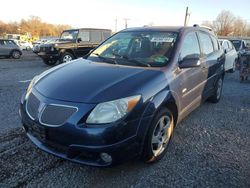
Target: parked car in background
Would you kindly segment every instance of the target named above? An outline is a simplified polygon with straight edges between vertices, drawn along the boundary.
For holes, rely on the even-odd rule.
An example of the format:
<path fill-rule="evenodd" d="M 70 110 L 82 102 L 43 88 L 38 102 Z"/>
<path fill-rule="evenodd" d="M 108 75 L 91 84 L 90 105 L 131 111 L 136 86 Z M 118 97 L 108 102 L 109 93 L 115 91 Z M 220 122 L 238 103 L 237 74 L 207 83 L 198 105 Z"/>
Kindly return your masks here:
<path fill-rule="evenodd" d="M 32 80 L 26 92 L 22 97 L 20 111 L 24 128 L 31 141 L 41 149 L 57 156 L 79 163 L 96 166 L 107 166 L 126 161 L 132 158 L 140 157 L 144 161 L 148 163 L 155 162 L 164 156 L 175 125 L 207 99 L 215 103 L 219 101 L 221 96 L 224 74 L 225 55 L 215 35 L 210 30 L 197 26 L 195 27 L 153 27 L 131 28 L 117 33 L 108 39 L 83 58 L 62 64 L 46 71 Z M 85 30 L 79 35 L 74 29 L 62 34 L 65 41 L 79 38 L 83 41 L 89 41 L 89 33 Z"/>
<path fill-rule="evenodd" d="M 219 39 L 219 41 L 224 51 L 225 55 L 225 71 L 228 71 L 232 73 L 235 71 L 238 57 L 238 54 L 234 46 L 229 40 L 223 39 Z"/>
<path fill-rule="evenodd" d="M 52 39 L 44 40 L 40 42 L 36 42 L 33 46 L 33 52 L 35 53 L 39 53 L 40 51 L 40 46 L 44 44 L 49 44 L 54 43 L 58 41 L 58 38 L 54 38 Z"/>
<path fill-rule="evenodd" d="M 18 45 L 20 46 L 21 50 L 29 50 L 33 49 L 33 47 L 32 43 L 25 41 L 19 41 Z"/>
<path fill-rule="evenodd" d="M 89 53 L 89 51 L 98 46 L 101 42 L 105 40 L 111 36 L 111 30 L 103 29 L 94 29 L 84 28 L 82 29 L 75 29 L 67 30 L 63 31 L 59 40 L 53 43 L 46 44 L 46 43 L 40 45 L 40 50 L 38 54 L 38 56 L 42 58 L 45 64 L 50 65 L 54 65 L 59 60 L 60 63 L 64 63 L 85 55 Z"/>
<path fill-rule="evenodd" d="M 21 58 L 22 52 L 19 46 L 12 40 L 4 39 L 0 39 L 0 56 L 11 57 L 17 59 Z"/>
<path fill-rule="evenodd" d="M 235 48 L 237 52 L 240 52 L 245 50 L 246 48 L 246 42 L 244 40 L 240 39 L 228 39 L 231 41 Z"/>

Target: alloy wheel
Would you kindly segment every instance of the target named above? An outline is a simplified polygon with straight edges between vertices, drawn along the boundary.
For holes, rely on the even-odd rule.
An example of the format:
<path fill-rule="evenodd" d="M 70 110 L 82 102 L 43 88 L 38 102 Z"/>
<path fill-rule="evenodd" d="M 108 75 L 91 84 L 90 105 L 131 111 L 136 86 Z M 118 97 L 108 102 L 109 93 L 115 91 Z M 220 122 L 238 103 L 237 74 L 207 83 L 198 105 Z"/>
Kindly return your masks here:
<path fill-rule="evenodd" d="M 63 63 L 65 63 L 73 60 L 73 58 L 69 55 L 65 55 L 63 58 Z"/>
<path fill-rule="evenodd" d="M 152 136 L 151 145 L 152 151 L 154 155 L 154 156 L 158 156 L 165 150 L 171 136 L 173 129 L 173 123 L 171 123 L 171 119 L 169 116 L 165 115 L 164 114 L 159 120 L 155 128 Z"/>

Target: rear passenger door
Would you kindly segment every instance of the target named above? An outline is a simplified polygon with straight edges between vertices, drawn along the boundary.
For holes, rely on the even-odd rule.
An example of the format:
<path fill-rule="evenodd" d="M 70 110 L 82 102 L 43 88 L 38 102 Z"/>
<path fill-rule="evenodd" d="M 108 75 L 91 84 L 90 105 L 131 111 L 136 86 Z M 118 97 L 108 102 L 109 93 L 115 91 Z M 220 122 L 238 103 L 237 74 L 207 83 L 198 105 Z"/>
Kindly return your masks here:
<path fill-rule="evenodd" d="M 226 54 L 225 69 L 226 70 L 232 69 L 234 66 L 235 61 L 237 57 L 236 53 L 232 44 L 230 41 L 226 41 L 228 45 L 228 50 Z"/>
<path fill-rule="evenodd" d="M 77 38 L 82 40 L 78 41 L 77 42 L 77 47 L 75 52 L 77 57 L 81 57 L 85 55 L 93 48 L 91 44 L 90 46 L 90 31 L 88 30 L 79 30 L 78 36 Z"/>
<path fill-rule="evenodd" d="M 201 49 L 201 55 L 203 63 L 202 68 L 204 73 L 206 73 L 206 84 L 205 86 L 203 95 L 205 95 L 205 96 L 214 89 L 214 87 L 217 77 L 217 72 L 219 64 L 218 61 L 220 61 L 220 56 L 219 45 L 217 39 L 206 32 L 200 31 L 198 33 Z"/>

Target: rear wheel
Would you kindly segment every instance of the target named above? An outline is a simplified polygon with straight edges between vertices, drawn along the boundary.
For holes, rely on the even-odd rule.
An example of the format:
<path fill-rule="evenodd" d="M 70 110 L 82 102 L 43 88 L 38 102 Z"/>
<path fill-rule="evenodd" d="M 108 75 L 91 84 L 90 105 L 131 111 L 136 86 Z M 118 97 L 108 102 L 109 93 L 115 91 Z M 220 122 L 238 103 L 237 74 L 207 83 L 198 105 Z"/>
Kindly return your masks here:
<path fill-rule="evenodd" d="M 19 59 L 21 57 L 21 53 L 19 51 L 15 50 L 14 50 L 11 55 L 14 59 Z"/>
<path fill-rule="evenodd" d="M 170 140 L 174 127 L 173 115 L 172 115 L 171 111 L 166 108 L 162 108 L 156 115 L 153 120 L 146 137 L 144 145 L 144 150 L 142 156 L 143 161 L 147 163 L 150 163 L 155 162 L 161 159 L 165 154 L 167 150 L 168 149 L 166 149 Z"/>
<path fill-rule="evenodd" d="M 60 59 L 60 63 L 66 63 L 73 60 L 74 59 L 74 55 L 68 52 L 66 52 L 62 54 Z"/>
<path fill-rule="evenodd" d="M 216 85 L 214 92 L 214 93 L 209 99 L 210 102 L 215 103 L 219 102 L 219 101 L 221 97 L 222 90 L 223 84 L 223 79 L 224 78 L 220 77 L 217 82 Z"/>

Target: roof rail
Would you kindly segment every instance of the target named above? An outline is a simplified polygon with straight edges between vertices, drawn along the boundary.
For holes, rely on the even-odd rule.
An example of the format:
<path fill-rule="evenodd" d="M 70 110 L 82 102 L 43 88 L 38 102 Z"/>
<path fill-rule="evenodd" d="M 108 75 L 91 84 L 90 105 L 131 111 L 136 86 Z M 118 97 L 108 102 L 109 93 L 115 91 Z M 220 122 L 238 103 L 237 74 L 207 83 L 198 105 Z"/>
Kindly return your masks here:
<path fill-rule="evenodd" d="M 194 24 L 193 27 L 200 27 L 205 29 L 209 29 L 207 30 L 212 31 L 212 28 L 204 25 L 201 25 L 201 26 L 197 24 Z"/>

